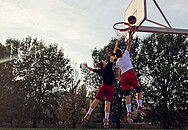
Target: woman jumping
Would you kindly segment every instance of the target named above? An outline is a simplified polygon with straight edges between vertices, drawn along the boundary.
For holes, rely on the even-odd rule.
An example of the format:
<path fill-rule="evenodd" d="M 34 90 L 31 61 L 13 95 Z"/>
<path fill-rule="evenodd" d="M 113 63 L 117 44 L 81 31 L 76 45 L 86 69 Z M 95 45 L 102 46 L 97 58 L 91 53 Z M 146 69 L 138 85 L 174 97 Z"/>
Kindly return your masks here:
<path fill-rule="evenodd" d="M 116 63 L 117 73 L 117 74 L 119 81 L 121 81 L 122 90 L 124 93 L 126 97 L 126 105 L 128 113 L 127 116 L 127 120 L 129 123 L 133 123 L 131 111 L 131 92 L 130 94 L 131 87 L 134 88 L 137 94 L 137 99 L 138 105 L 137 112 L 139 112 L 142 116 L 146 116 L 146 115 L 142 108 L 142 96 L 141 87 L 136 76 L 135 71 L 134 73 L 132 62 L 131 63 L 129 52 L 130 54 L 131 40 L 131 34 L 132 32 L 130 30 L 129 35 L 129 39 L 127 47 L 125 51 L 124 52 L 120 49 L 118 47 L 118 42 L 117 42 L 113 53 L 109 48 L 107 52 L 108 54 L 109 55 L 115 57 L 118 59 Z M 121 71 L 121 77 L 120 74 L 120 69 Z"/>
<path fill-rule="evenodd" d="M 94 66 L 98 69 L 94 69 L 90 67 L 88 67 L 88 65 L 86 63 L 84 64 L 87 69 L 96 73 L 102 77 L 103 81 L 103 82 L 99 88 L 96 95 L 95 99 L 92 103 L 89 109 L 84 118 L 84 121 L 87 121 L 89 118 L 92 112 L 100 101 L 101 100 L 102 100 L 105 95 L 105 119 L 103 119 L 103 122 L 104 128 L 108 128 L 109 124 L 109 121 L 110 107 L 114 93 L 114 87 L 113 82 L 114 84 L 115 80 L 114 74 L 112 70 L 113 62 L 114 60 L 112 56 L 110 59 L 110 63 L 109 61 L 107 65 L 106 62 L 102 60 L 102 61 L 99 62 Z"/>

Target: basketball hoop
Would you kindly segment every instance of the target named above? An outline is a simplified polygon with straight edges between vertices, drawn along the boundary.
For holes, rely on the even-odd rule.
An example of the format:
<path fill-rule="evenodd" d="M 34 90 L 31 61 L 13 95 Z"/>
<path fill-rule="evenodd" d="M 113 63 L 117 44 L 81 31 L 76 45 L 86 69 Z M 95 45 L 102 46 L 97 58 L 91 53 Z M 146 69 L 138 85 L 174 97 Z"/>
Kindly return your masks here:
<path fill-rule="evenodd" d="M 129 36 L 129 30 L 133 29 L 135 32 L 135 26 L 131 26 L 129 23 L 123 22 L 118 22 L 114 24 L 113 27 L 117 35 L 118 39 L 118 41 L 125 41 L 126 42 L 128 40 Z"/>

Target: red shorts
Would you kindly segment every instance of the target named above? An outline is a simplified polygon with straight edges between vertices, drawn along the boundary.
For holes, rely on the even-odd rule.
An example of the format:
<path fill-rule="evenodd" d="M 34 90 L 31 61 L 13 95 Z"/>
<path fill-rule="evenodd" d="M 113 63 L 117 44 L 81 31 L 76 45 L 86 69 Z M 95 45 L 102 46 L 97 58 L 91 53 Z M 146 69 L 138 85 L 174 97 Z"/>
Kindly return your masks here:
<path fill-rule="evenodd" d="M 130 70 L 126 72 L 121 75 L 121 82 L 122 90 L 127 90 L 131 89 L 131 87 L 135 89 L 136 88 L 140 86 L 137 78 L 135 73 L 133 69 Z"/>
<path fill-rule="evenodd" d="M 105 95 L 105 100 L 110 101 L 111 103 L 114 93 L 114 85 L 113 84 L 111 85 L 107 85 L 103 83 L 102 83 L 98 90 L 96 95 L 96 99 L 101 100 L 102 100 Z"/>

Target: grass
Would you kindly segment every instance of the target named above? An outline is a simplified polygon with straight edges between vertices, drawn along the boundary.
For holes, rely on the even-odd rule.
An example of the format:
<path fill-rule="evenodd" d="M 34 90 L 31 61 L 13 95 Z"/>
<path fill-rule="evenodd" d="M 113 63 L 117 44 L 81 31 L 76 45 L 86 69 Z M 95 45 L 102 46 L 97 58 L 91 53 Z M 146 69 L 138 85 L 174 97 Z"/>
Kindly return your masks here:
<path fill-rule="evenodd" d="M 59 128 L 0 128 L 0 130 L 106 130 L 104 129 L 73 129 Z M 134 130 L 147 130 L 145 129 L 131 129 Z M 120 128 L 123 130 L 132 130 L 130 129 Z M 107 129 L 110 130 L 121 130 L 119 129 Z M 147 129 L 150 130 L 158 130 L 156 129 Z M 164 130 L 162 129 L 161 129 L 159 130 Z"/>
<path fill-rule="evenodd" d="M 103 129 L 95 129 L 97 128 L 93 129 L 88 129 L 82 128 L 84 129 L 78 128 L 74 129 L 68 128 L 0 128 L 0 130 L 105 130 Z M 116 130 L 114 129 L 107 129 L 110 130 Z M 117 130 L 118 130 L 118 129 L 117 128 Z"/>

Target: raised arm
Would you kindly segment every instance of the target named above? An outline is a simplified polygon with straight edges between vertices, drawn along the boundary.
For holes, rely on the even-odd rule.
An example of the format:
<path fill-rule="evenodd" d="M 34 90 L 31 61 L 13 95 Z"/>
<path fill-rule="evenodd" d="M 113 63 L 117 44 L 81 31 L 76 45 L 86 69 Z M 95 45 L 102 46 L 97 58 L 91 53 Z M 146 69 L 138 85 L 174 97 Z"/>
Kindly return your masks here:
<path fill-rule="evenodd" d="M 118 40 L 115 45 L 115 47 L 113 53 L 116 53 L 116 51 L 118 47 Z M 115 57 L 113 56 L 110 57 L 110 62 L 114 62 Z"/>
<path fill-rule="evenodd" d="M 93 68 L 92 68 L 87 65 L 87 63 L 82 64 L 88 69 L 91 71 L 93 71 Z"/>
<path fill-rule="evenodd" d="M 118 40 L 115 45 L 114 51 L 113 51 L 115 54 L 118 47 Z"/>
<path fill-rule="evenodd" d="M 131 44 L 132 40 L 132 30 L 130 30 L 129 33 L 129 37 L 127 46 L 126 50 L 130 53 Z"/>

